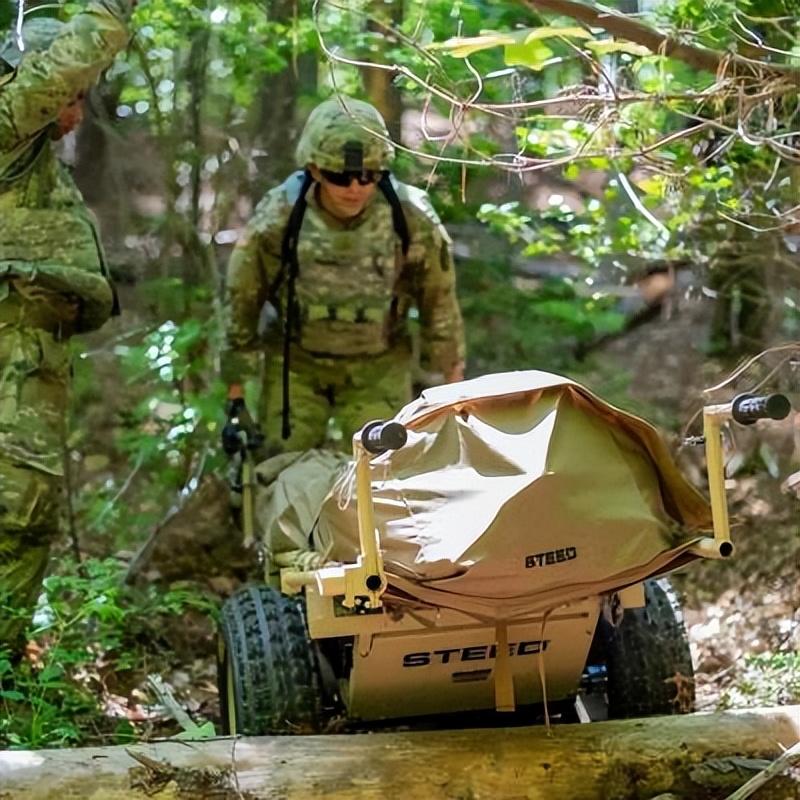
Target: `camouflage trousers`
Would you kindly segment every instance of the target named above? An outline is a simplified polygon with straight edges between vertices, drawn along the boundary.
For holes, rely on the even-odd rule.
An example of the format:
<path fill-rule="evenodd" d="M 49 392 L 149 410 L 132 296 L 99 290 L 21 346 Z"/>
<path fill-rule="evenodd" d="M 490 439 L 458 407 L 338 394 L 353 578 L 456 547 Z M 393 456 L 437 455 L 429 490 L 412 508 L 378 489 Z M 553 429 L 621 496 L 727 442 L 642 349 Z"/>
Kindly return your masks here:
<path fill-rule="evenodd" d="M 340 435 L 332 441 L 343 451 L 350 453 L 352 437 L 367 421 L 390 418 L 411 399 L 412 359 L 410 350 L 403 345 L 379 355 L 355 357 L 319 357 L 295 347 L 290 356 L 290 412 L 291 434 L 288 440 L 282 439 L 283 389 L 283 357 L 275 355 L 267 359 L 259 414 L 270 453 L 317 448 L 331 442 L 331 431 Z"/>
<path fill-rule="evenodd" d="M 17 649 L 40 590 L 47 565 L 51 543 L 57 534 L 63 478 L 63 446 L 69 379 L 69 358 L 66 344 L 44 329 L 9 320 L 6 303 L 0 302 L 0 648 Z"/>

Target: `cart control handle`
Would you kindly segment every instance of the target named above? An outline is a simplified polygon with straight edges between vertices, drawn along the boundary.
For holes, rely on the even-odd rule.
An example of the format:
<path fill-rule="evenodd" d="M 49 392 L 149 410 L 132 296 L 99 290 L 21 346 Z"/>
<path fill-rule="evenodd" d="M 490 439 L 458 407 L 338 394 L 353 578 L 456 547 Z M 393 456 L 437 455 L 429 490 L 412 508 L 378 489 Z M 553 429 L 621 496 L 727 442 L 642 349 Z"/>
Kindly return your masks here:
<path fill-rule="evenodd" d="M 379 455 L 391 450 L 401 449 L 407 442 L 407 429 L 400 423 L 392 421 L 376 421 L 367 424 L 363 429 L 361 435 L 361 442 L 366 451 L 374 455 Z"/>
<path fill-rule="evenodd" d="M 748 394 L 741 394 L 733 399 L 731 409 L 731 416 L 737 422 L 744 425 L 752 424 L 759 419 L 781 420 L 787 417 L 791 410 L 790 400 L 783 394 L 773 394 L 765 396 L 756 396 Z"/>

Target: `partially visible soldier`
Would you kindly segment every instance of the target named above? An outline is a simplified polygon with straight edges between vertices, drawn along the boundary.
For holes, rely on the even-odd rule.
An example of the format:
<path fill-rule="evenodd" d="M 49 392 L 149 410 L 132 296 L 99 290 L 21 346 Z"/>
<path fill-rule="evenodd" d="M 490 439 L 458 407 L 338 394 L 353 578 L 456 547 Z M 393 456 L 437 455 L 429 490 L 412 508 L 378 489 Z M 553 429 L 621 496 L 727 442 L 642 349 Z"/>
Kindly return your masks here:
<path fill-rule="evenodd" d="M 745 354 L 755 355 L 766 347 L 768 323 L 772 307 L 769 291 L 769 274 L 779 271 L 779 265 L 786 261 L 787 253 L 781 232 L 776 230 L 755 231 L 733 222 L 717 221 L 714 227 L 716 232 L 714 250 L 709 261 L 709 287 L 716 295 L 710 329 L 709 343 L 706 352 L 713 356 Z"/>
<path fill-rule="evenodd" d="M 299 170 L 262 199 L 231 257 L 227 279 L 227 352 L 223 354 L 222 374 L 229 386 L 229 417 L 243 417 L 245 381 L 258 373 L 260 357 L 265 354 L 259 414 L 270 451 L 303 450 L 324 445 L 330 418 L 335 417 L 343 435 L 342 445 L 349 450 L 352 434 L 369 420 L 390 417 L 411 398 L 413 363 L 407 320 L 413 306 L 418 311 L 420 324 L 420 366 L 428 384 L 455 381 L 463 378 L 464 354 L 463 325 L 457 300 L 451 242 L 424 191 L 395 181 L 388 172 L 394 153 L 383 118 L 370 104 L 344 97 L 323 102 L 310 114 L 296 151 Z M 265 301 L 279 313 L 263 337 Z"/>
<path fill-rule="evenodd" d="M 11 31 L 0 53 L 0 646 L 18 654 L 24 643 L 21 639 L 47 567 L 50 547 L 57 534 L 62 490 L 64 433 L 69 381 L 68 340 L 71 335 L 100 328 L 116 305 L 94 222 L 67 170 L 58 162 L 51 143 L 73 129 L 82 119 L 82 98 L 129 40 L 126 21 L 136 0 L 91 1 L 85 10 L 65 24 L 46 18 L 29 19 L 22 28 L 22 49 Z"/>

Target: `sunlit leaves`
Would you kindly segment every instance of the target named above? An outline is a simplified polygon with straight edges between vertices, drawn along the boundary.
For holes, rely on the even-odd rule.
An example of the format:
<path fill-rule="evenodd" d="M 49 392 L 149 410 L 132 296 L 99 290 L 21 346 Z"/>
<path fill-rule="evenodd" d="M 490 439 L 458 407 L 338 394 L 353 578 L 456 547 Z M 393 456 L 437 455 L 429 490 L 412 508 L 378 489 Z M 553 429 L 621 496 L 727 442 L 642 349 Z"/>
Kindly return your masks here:
<path fill-rule="evenodd" d="M 506 33 L 493 31 L 486 31 L 475 37 L 454 37 L 440 43 L 430 45 L 430 49 L 441 49 L 458 58 L 465 58 L 479 51 L 500 46 L 516 48 L 514 52 L 521 52 L 527 46 L 546 39 L 562 37 L 580 39 L 590 39 L 592 34 L 580 27 L 548 27 L 521 29 Z"/>
<path fill-rule="evenodd" d="M 599 56 L 614 53 L 625 53 L 630 55 L 645 56 L 651 54 L 650 50 L 642 45 L 615 39 L 595 39 L 587 29 L 574 26 L 545 26 L 536 28 L 525 28 L 507 32 L 485 31 L 475 37 L 454 37 L 440 43 L 429 45 L 429 49 L 440 49 L 457 58 L 465 58 L 481 51 L 503 46 L 505 62 L 510 66 L 519 65 L 535 70 L 541 70 L 555 54 L 554 50 L 543 41 L 563 39 L 583 41 L 581 46 L 588 48 L 593 54 Z"/>
<path fill-rule="evenodd" d="M 542 42 L 537 40 L 523 43 L 506 45 L 504 51 L 504 59 L 506 64 L 510 66 L 524 66 L 533 70 L 542 70 L 554 55 L 554 51 Z"/>
<path fill-rule="evenodd" d="M 606 55 L 614 53 L 623 53 L 640 56 L 646 56 L 652 53 L 647 47 L 632 42 L 610 39 L 594 40 L 586 42 L 586 47 L 590 49 L 595 55 Z"/>

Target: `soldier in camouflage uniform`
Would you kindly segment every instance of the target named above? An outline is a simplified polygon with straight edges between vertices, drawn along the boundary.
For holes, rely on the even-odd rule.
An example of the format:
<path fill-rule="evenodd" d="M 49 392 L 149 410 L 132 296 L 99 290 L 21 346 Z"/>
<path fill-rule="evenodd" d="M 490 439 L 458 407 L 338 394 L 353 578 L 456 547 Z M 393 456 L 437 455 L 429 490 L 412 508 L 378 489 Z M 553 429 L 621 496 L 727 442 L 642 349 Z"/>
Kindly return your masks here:
<path fill-rule="evenodd" d="M 334 417 L 343 434 L 342 446 L 349 449 L 352 434 L 370 420 L 390 417 L 410 399 L 412 388 L 412 350 L 406 322 L 413 306 L 420 320 L 420 365 L 428 383 L 460 380 L 463 376 L 464 348 L 462 319 L 457 301 L 451 242 L 424 191 L 395 181 L 387 172 L 394 154 L 382 116 L 369 104 L 344 97 L 324 102 L 311 113 L 297 147 L 297 163 L 304 168 L 264 196 L 231 256 L 227 280 L 227 350 L 223 358 L 223 376 L 229 384 L 229 413 L 243 408 L 243 383 L 257 372 L 259 356 L 265 354 L 259 414 L 271 451 L 303 450 L 325 444 L 330 417 Z M 278 309 L 281 322 L 262 336 L 264 302 Z M 300 228 L 293 240 L 285 233 L 295 225 L 298 201 L 302 207 Z M 293 263 L 297 284 L 291 286 Z"/>
<path fill-rule="evenodd" d="M 82 97 L 129 39 L 126 20 L 130 12 L 131 0 L 92 2 L 66 25 L 46 18 L 30 19 L 23 27 L 24 51 L 19 49 L 12 33 L 0 52 L 0 327 L 0 648 L 18 652 L 28 613 L 37 598 L 48 561 L 50 545 L 57 533 L 63 475 L 62 460 L 69 375 L 67 340 L 73 333 L 95 330 L 111 315 L 115 297 L 107 276 L 94 223 L 66 169 L 57 160 L 50 143 L 80 122 Z"/>
<path fill-rule="evenodd" d="M 771 307 L 768 285 L 768 272 L 785 258 L 785 249 L 782 237 L 778 231 L 755 231 L 727 221 L 717 221 L 715 225 L 715 245 L 710 260 L 709 286 L 716 294 L 707 350 L 709 355 L 734 355 L 738 353 L 757 353 L 765 347 L 767 330 Z"/>

